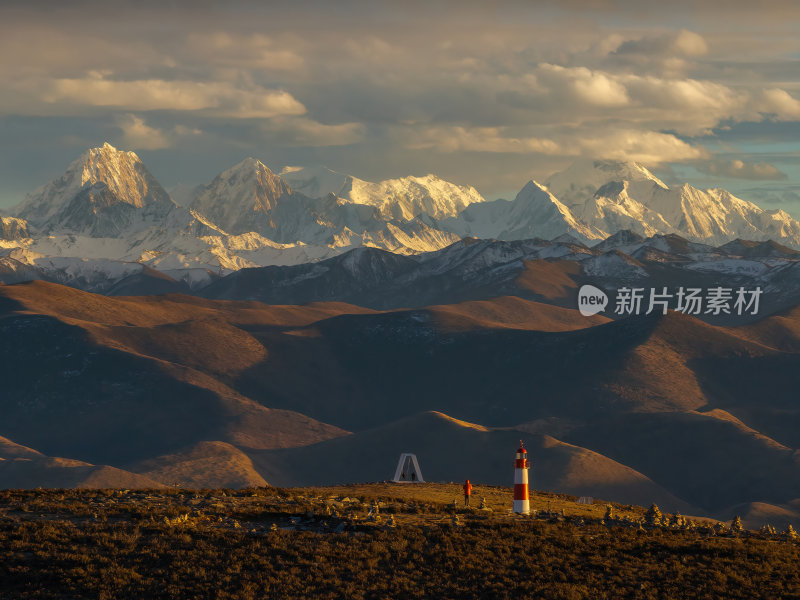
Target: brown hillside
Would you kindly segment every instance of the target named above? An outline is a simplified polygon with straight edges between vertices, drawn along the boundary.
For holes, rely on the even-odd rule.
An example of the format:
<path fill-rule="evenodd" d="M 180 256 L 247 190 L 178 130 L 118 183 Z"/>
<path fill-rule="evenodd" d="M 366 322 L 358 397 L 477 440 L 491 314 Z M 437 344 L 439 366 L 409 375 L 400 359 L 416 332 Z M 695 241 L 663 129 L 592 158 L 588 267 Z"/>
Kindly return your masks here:
<path fill-rule="evenodd" d="M 0 489 L 11 489 L 40 487 L 57 488 L 151 488 L 163 487 L 159 482 L 148 477 L 105 465 L 99 466 L 76 460 L 45 456 L 39 452 L 15 443 L 5 438 L 0 438 Z"/>
<path fill-rule="evenodd" d="M 177 484 L 185 488 L 237 488 L 266 486 L 267 483 L 254 468 L 251 461 L 243 452 L 232 445 L 222 442 L 201 442 L 181 452 L 148 460 L 131 467 L 131 470 L 157 481 L 170 485 Z"/>
<path fill-rule="evenodd" d="M 741 335 L 776 349 L 791 352 L 800 352 L 800 307 L 794 307 L 760 320 L 754 323 L 739 327 L 735 330 Z"/>
<path fill-rule="evenodd" d="M 141 459 L 167 453 L 206 440 L 220 440 L 256 448 L 270 448 L 311 443 L 346 433 L 290 410 L 271 410 L 236 391 L 229 384 L 235 373 L 265 359 L 265 349 L 245 331 L 226 322 L 223 317 L 266 326 L 282 323 L 301 325 L 347 308 L 342 305 L 327 307 L 265 307 L 256 303 L 218 303 L 186 297 L 107 298 L 52 284 L 35 283 L 0 287 L 8 315 L 0 321 L 5 343 L 0 348 L 0 368 L 7 383 L 1 403 L 6 417 L 0 433 L 48 454 L 75 457 L 92 463 Z"/>
<path fill-rule="evenodd" d="M 636 471 L 587 449 L 564 443 L 549 436 L 537 435 L 506 429 L 493 429 L 458 420 L 435 411 L 425 413 L 343 438 L 289 451 L 250 452 L 257 470 L 274 485 L 305 485 L 313 481 L 323 485 L 354 481 L 371 481 L 391 479 L 401 452 L 412 452 L 417 455 L 424 479 L 431 481 L 462 481 L 467 478 L 477 482 L 499 485 L 513 484 L 513 457 L 521 436 L 525 440 L 533 465 L 530 472 L 531 486 L 539 490 L 594 496 L 630 503 L 649 503 L 655 501 L 671 510 L 691 511 L 689 506 Z"/>
<path fill-rule="evenodd" d="M 737 505 L 726 509 L 717 513 L 717 518 L 729 522 L 737 516 L 741 517 L 744 527 L 749 529 L 758 530 L 765 524 L 773 525 L 779 533 L 785 530 L 789 524 L 796 526 L 800 521 L 800 509 L 791 505 L 777 505 L 760 502 L 752 502 Z"/>
<path fill-rule="evenodd" d="M 390 477 L 369 461 L 373 444 L 394 455 L 411 442 L 436 456 L 439 444 L 469 452 L 467 464 L 488 481 L 505 473 L 507 456 L 492 458 L 495 437 L 504 445 L 522 429 L 533 432 L 544 459 L 536 472 L 556 490 L 648 503 L 638 492 L 712 511 L 751 501 L 781 506 L 800 496 L 796 448 L 800 447 L 800 412 L 795 394 L 800 385 L 800 353 L 794 351 L 798 313 L 789 311 L 744 328 L 715 327 L 678 313 L 605 322 L 604 316 L 588 320 L 571 310 L 510 297 L 423 309 L 377 312 L 341 304 L 272 307 L 254 302 L 207 301 L 180 295 L 140 298 L 105 298 L 49 283 L 0 286 L 0 376 L 4 382 L 0 435 L 50 456 L 67 456 L 93 464 L 138 465 L 157 458 L 143 469 L 197 485 L 214 481 L 319 483 L 328 471 L 337 482 Z M 431 410 L 453 416 L 420 421 L 412 421 Z M 436 477 L 454 481 L 450 465 Z M 253 458 L 251 472 L 239 452 Z M 549 263 L 535 266 L 548 274 Z"/>
<path fill-rule="evenodd" d="M 480 328 L 485 329 L 505 328 L 544 331 L 567 331 L 585 328 L 609 322 L 609 319 L 601 315 L 584 317 L 576 310 L 531 301 L 514 296 L 503 296 L 489 300 L 465 302 L 453 305 L 435 306 L 428 308 L 436 323 L 445 331 L 467 331 Z"/>
<path fill-rule="evenodd" d="M 257 302 L 225 301 L 214 301 L 178 294 L 158 296 L 107 297 L 48 282 L 32 281 L 13 285 L 0 285 L 0 296 L 17 303 L 19 311 L 34 314 L 41 314 L 105 325 L 150 327 L 155 325 L 172 324 L 193 320 L 220 318 L 241 326 L 303 326 L 325 318 L 341 314 L 358 314 L 375 312 L 369 309 L 342 303 L 314 303 L 302 306 L 272 306 Z"/>
<path fill-rule="evenodd" d="M 581 273 L 580 264 L 576 261 L 563 260 L 552 262 L 544 260 L 525 260 L 523 270 L 514 282 L 522 289 L 527 290 L 537 295 L 550 300 L 555 300 L 568 298 L 571 292 L 577 289 L 578 285 L 573 278 Z"/>

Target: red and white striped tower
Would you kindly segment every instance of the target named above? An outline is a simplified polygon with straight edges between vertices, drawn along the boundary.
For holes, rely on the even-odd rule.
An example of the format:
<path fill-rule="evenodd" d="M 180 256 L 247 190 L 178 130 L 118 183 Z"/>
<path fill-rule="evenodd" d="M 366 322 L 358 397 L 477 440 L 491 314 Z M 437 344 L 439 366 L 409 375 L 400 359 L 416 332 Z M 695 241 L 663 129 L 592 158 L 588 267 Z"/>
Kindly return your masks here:
<path fill-rule="evenodd" d="M 514 485 L 514 489 L 513 512 L 519 514 L 529 514 L 530 510 L 529 505 L 528 478 L 528 472 L 529 464 L 527 458 L 527 452 L 524 448 L 521 440 L 520 446 L 516 453 Z"/>

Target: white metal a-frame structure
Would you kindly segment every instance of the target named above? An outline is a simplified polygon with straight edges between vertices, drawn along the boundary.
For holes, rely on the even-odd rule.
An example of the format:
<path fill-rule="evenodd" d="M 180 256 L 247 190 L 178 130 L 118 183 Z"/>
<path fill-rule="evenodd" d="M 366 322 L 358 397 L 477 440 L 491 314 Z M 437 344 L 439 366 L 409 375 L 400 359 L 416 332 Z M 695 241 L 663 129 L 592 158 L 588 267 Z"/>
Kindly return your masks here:
<path fill-rule="evenodd" d="M 409 453 L 402 453 L 400 457 L 394 477 L 392 481 L 396 483 L 425 483 L 422 475 L 416 455 Z"/>

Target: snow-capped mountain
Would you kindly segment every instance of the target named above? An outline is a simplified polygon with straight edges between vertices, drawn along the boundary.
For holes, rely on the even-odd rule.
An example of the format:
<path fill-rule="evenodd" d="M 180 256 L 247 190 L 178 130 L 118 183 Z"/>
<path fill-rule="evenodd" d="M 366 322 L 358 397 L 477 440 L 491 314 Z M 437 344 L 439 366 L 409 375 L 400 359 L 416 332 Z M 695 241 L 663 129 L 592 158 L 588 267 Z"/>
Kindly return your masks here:
<path fill-rule="evenodd" d="M 376 206 L 366 202 L 356 202 L 330 193 L 322 197 L 312 198 L 294 190 L 280 177 L 259 161 L 249 158 L 219 175 L 198 196 L 192 204 L 193 209 L 209 218 L 228 233 L 233 235 L 256 234 L 266 240 L 265 247 L 276 244 L 303 245 L 330 249 L 343 249 L 365 245 L 378 247 L 401 253 L 412 253 L 440 248 L 458 239 L 453 235 L 436 229 L 424 222 L 413 217 L 393 219 L 385 217 Z M 317 252 L 317 256 L 333 252 Z"/>
<path fill-rule="evenodd" d="M 562 172 L 551 176 L 547 183 L 551 192 L 568 206 L 576 216 L 587 225 L 602 231 L 605 237 L 623 229 L 628 229 L 645 236 L 660 234 L 676 233 L 691 240 L 717 245 L 739 238 L 758 240 L 775 239 L 794 246 L 800 246 L 800 223 L 783 210 L 767 211 L 722 189 L 700 190 L 688 184 L 671 188 L 638 163 L 613 161 L 590 161 L 580 160 Z"/>
<path fill-rule="evenodd" d="M 614 181 L 603 185 L 595 191 L 589 199 L 583 204 L 578 203 L 571 205 L 574 212 L 582 221 L 593 226 L 606 233 L 627 230 L 635 231 L 644 236 L 649 236 L 673 230 L 672 226 L 668 223 L 662 215 L 630 196 L 631 181 Z M 636 186 L 641 190 L 644 186 Z"/>
<path fill-rule="evenodd" d="M 336 172 L 324 166 L 309 167 L 287 166 L 281 170 L 279 175 L 296 191 L 313 198 L 321 198 L 331 194 L 341 197 L 343 189 L 347 180 L 350 176 Z"/>
<path fill-rule="evenodd" d="M 149 172 L 135 153 L 120 151 L 107 143 L 103 147 L 90 149 L 70 165 L 62 176 L 29 194 L 13 212 L 43 233 L 67 231 L 92 237 L 109 237 L 121 235 L 134 227 L 141 229 L 161 221 L 174 206 L 168 194 Z"/>
<path fill-rule="evenodd" d="M 280 174 L 295 190 L 314 197 L 320 197 L 332 194 L 349 203 L 376 207 L 384 220 L 411 220 L 423 214 L 436 219 L 455 217 L 467 207 L 485 200 L 474 187 L 455 184 L 431 174 L 421 177 L 411 176 L 380 181 L 376 183 L 367 181 L 348 175 L 344 175 L 323 167 L 287 167 Z"/>
<path fill-rule="evenodd" d="M 226 235 L 222 230 L 198 213 L 176 205 L 134 152 L 119 151 L 108 143 L 99 148 L 90 149 L 70 165 L 62 176 L 28 195 L 16 210 L 17 214 L 26 215 L 30 228 L 29 238 L 19 240 L 17 247 L 28 249 L 33 257 L 29 261 L 41 262 L 41 257 L 57 257 L 79 260 L 109 260 L 127 263 L 156 264 L 172 256 L 175 260 L 165 262 L 172 268 L 187 267 L 216 268 L 226 262 L 234 266 L 235 262 L 224 255 L 216 256 L 203 238 Z M 108 268 L 108 272 L 122 272 L 116 268 Z"/>
<path fill-rule="evenodd" d="M 611 182 L 627 182 L 637 195 L 643 191 L 649 191 L 654 185 L 663 189 L 668 189 L 664 183 L 643 166 L 635 162 L 627 161 L 600 160 L 580 159 L 571 164 L 566 170 L 551 175 L 545 183 L 549 190 L 564 203 L 571 206 L 583 204 L 587 199 L 593 196 L 598 189 Z"/>
<path fill-rule="evenodd" d="M 511 202 L 500 200 L 471 205 L 459 213 L 457 217 L 440 221 L 440 227 L 464 237 L 491 238 L 505 240 L 517 240 L 537 237 L 552 239 L 564 234 L 571 234 L 580 241 L 601 240 L 608 236 L 604 232 L 577 219 L 570 209 L 562 203 L 542 185 L 531 179 Z"/>
<path fill-rule="evenodd" d="M 264 232 L 267 228 L 275 229 L 278 225 L 272 218 L 271 214 L 282 200 L 295 201 L 287 198 L 293 193 L 288 184 L 257 159 L 248 158 L 218 175 L 191 203 L 191 208 L 204 215 L 230 234 L 241 234 L 251 231 Z"/>
<path fill-rule="evenodd" d="M 0 216 L 0 245 L 3 242 L 15 242 L 18 240 L 29 238 L 28 226 L 27 222 L 23 219 L 12 217 L 4 217 Z"/>
<path fill-rule="evenodd" d="M 536 258 L 550 260 L 571 256 L 576 260 L 612 251 L 630 256 L 633 261 L 615 254 L 586 264 L 594 274 L 618 267 L 630 273 L 638 273 L 636 261 L 670 261 L 682 244 L 693 245 L 681 261 L 712 260 L 731 253 L 711 248 L 736 239 L 777 242 L 800 248 L 800 223 L 782 211 L 768 212 L 719 188 L 702 191 L 687 185 L 671 188 L 639 164 L 611 161 L 580 161 L 549 179 L 547 187 L 531 179 L 512 200 L 486 201 L 474 188 L 450 183 L 433 175 L 399 178 L 373 183 L 324 168 L 284 168 L 280 176 L 252 157 L 222 172 L 205 186 L 175 188 L 180 204 L 170 197 L 133 152 L 120 151 L 108 144 L 86 151 L 60 177 L 29 194 L 13 213 L 0 221 L 3 278 L 11 282 L 32 275 L 97 290 L 115 290 L 116 282 L 136 277 L 158 279 L 154 272 L 169 273 L 166 278 L 196 289 L 211 282 L 210 276 L 250 267 L 315 263 L 363 246 L 405 255 L 425 254 L 446 248 L 464 238 L 548 241 L 537 251 Z"/>
<path fill-rule="evenodd" d="M 454 217 L 471 205 L 485 202 L 484 198 L 473 187 L 458 185 L 441 179 L 434 175 L 430 174 L 423 177 L 412 176 L 373 183 L 351 177 L 347 179 L 339 195 L 352 203 L 375 206 L 385 219 L 410 220 L 421 215 L 426 215 L 436 219 Z"/>
<path fill-rule="evenodd" d="M 406 255 L 445 247 L 460 238 L 419 219 L 385 220 L 376 207 L 339 198 L 332 194 L 315 199 L 295 191 L 281 178 L 256 159 L 246 159 L 213 179 L 208 185 L 177 190 L 186 206 L 179 206 L 155 180 L 135 153 L 120 151 L 108 144 L 88 151 L 70 165 L 62 176 L 28 195 L 15 211 L 29 218 L 3 217 L 0 233 L 0 248 L 24 249 L 30 253 L 22 263 L 30 267 L 38 264 L 47 279 L 81 285 L 90 279 L 72 274 L 88 268 L 82 261 L 116 260 L 127 265 L 137 263 L 169 273 L 230 271 L 248 267 L 314 262 L 359 246 L 375 246 Z M 128 275 L 127 268 L 108 268 L 109 277 Z M 45 264 L 47 258 L 65 259 Z M 14 268 L 18 258 L 8 258 Z M 192 275 L 189 283 L 195 284 L 197 279 Z M 96 290 L 99 284 L 86 284 Z"/>

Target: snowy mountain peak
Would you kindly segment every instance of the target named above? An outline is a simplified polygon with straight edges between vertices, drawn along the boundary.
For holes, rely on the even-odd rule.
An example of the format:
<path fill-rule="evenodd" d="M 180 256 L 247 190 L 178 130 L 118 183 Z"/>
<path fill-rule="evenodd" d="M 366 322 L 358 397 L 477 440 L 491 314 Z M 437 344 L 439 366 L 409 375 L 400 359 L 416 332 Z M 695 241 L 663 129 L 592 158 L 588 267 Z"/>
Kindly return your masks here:
<path fill-rule="evenodd" d="M 142 208 L 152 204 L 163 204 L 166 208 L 173 204 L 167 193 L 149 172 L 135 153 L 118 150 L 106 142 L 102 147 L 92 148 L 86 151 L 76 160 L 71 163 L 63 175 L 29 194 L 15 210 L 15 214 L 27 220 L 37 228 L 56 228 L 63 222 L 63 212 L 69 212 L 71 223 L 79 229 L 93 219 L 98 210 L 120 204 L 135 208 Z"/>
<path fill-rule="evenodd" d="M 217 179 L 230 180 L 237 178 L 246 178 L 252 176 L 265 176 L 273 179 L 282 181 L 280 177 L 276 174 L 268 167 L 258 159 L 252 157 L 248 157 L 231 167 L 227 169 L 218 175 Z"/>
<path fill-rule="evenodd" d="M 271 207 L 271 203 L 280 196 L 291 193 L 291 189 L 285 181 L 256 158 L 248 158 L 221 173 L 206 187 L 206 192 L 201 197 L 211 191 L 217 194 L 233 194 L 237 199 L 242 200 L 246 197 L 253 202 L 253 210 L 268 211 Z"/>
<path fill-rule="evenodd" d="M 511 211 L 515 221 L 523 224 L 526 219 L 525 227 L 532 232 L 536 231 L 536 236 L 551 238 L 564 234 L 569 234 L 579 239 L 585 240 L 602 239 L 606 237 L 604 233 L 580 221 L 567 206 L 560 201 L 546 186 L 539 183 L 534 180 L 530 180 L 517 195 L 513 203 L 517 206 Z M 514 239 L 510 234 L 506 233 L 506 239 Z M 547 225 L 543 227 L 537 226 L 537 220 L 540 225 Z"/>
<path fill-rule="evenodd" d="M 790 214 L 784 210 L 779 208 L 780 209 L 766 210 L 765 212 L 776 217 L 783 219 L 790 219 L 792 218 Z"/>
<path fill-rule="evenodd" d="M 251 169 L 260 170 L 264 170 L 272 172 L 266 165 L 259 160 L 253 157 L 248 157 L 223 172 L 224 173 L 232 171 L 247 170 Z"/>
<path fill-rule="evenodd" d="M 119 201 L 140 208 L 151 201 L 167 201 L 167 195 L 163 189 L 150 174 L 138 156 L 132 151 L 120 151 L 107 142 L 101 147 L 89 149 L 67 169 L 66 176 L 74 173 L 78 176 L 81 186 L 103 183 Z"/>
<path fill-rule="evenodd" d="M 292 191 L 287 183 L 257 159 L 248 158 L 221 173 L 197 195 L 190 205 L 192 209 L 202 214 L 228 232 L 239 234 L 263 229 L 264 216 L 275 209 L 280 198 L 291 195 Z"/>
<path fill-rule="evenodd" d="M 553 196 L 545 185 L 541 184 L 534 180 L 529 180 L 518 193 L 516 198 L 518 199 L 522 196 L 527 196 L 540 194 L 544 194 L 548 196 Z"/>
<path fill-rule="evenodd" d="M 340 193 L 343 198 L 355 204 L 364 204 L 376 207 L 384 217 L 408 221 L 420 215 L 425 215 L 438 219 L 454 217 L 470 205 L 486 201 L 474 187 L 455 184 L 442 179 L 434 175 L 430 174 L 422 177 L 411 176 L 381 181 L 377 183 L 369 182 L 352 177 L 348 177 Z"/>
<path fill-rule="evenodd" d="M 332 194 L 351 204 L 367 205 L 377 208 L 384 218 L 408 221 L 423 215 L 437 219 L 453 217 L 471 204 L 485 201 L 474 187 L 455 184 L 447 181 L 434 174 L 422 176 L 410 176 L 373 182 L 334 171 L 326 167 L 285 167 L 280 174 L 294 189 L 310 197 L 319 198 Z"/>
<path fill-rule="evenodd" d="M 529 180 L 512 201 L 501 200 L 472 204 L 459 213 L 457 217 L 440 221 L 440 226 L 463 237 L 490 238 L 509 240 L 540 238 L 550 239 L 567 233 L 582 241 L 597 240 L 606 237 L 603 233 L 577 219 L 571 210 L 561 202 L 543 185 L 533 180 Z"/>
<path fill-rule="evenodd" d="M 0 216 L 0 241 L 4 240 L 11 241 L 24 239 L 29 237 L 27 222 L 23 219 L 11 217 L 6 217 Z"/>
<path fill-rule="evenodd" d="M 665 184 L 644 166 L 637 162 L 631 161 L 622 161 L 598 160 L 593 162 L 593 166 L 596 171 L 607 173 L 616 180 L 635 181 L 647 180 L 652 181 L 661 187 L 668 188 Z"/>
<path fill-rule="evenodd" d="M 320 198 L 333 194 L 339 197 L 349 176 L 335 171 L 323 166 L 308 167 L 288 166 L 280 171 L 280 175 L 294 190 L 313 198 Z"/>
<path fill-rule="evenodd" d="M 614 182 L 630 182 L 638 185 L 632 186 L 640 189 L 642 183 L 649 187 L 656 186 L 665 190 L 669 187 L 641 164 L 633 161 L 623 161 L 582 159 L 575 162 L 565 170 L 551 176 L 547 181 L 547 186 L 555 196 L 568 205 L 581 204 L 594 195 L 596 191 L 605 185 Z"/>

